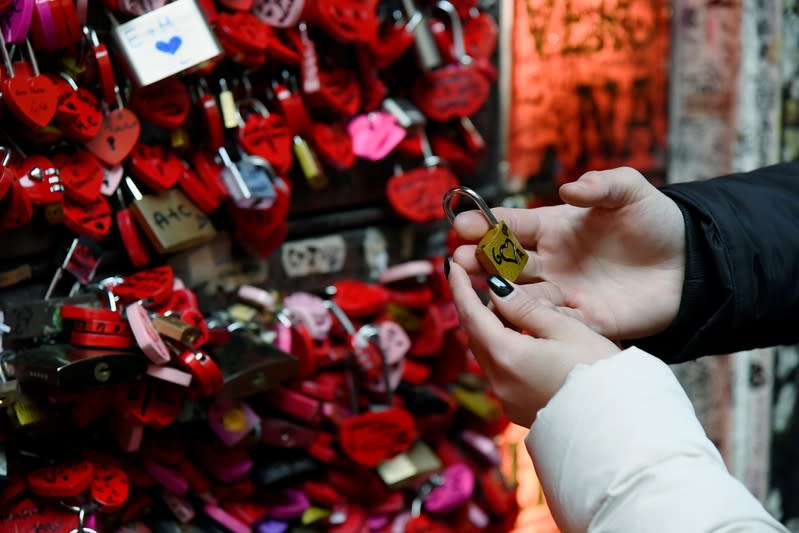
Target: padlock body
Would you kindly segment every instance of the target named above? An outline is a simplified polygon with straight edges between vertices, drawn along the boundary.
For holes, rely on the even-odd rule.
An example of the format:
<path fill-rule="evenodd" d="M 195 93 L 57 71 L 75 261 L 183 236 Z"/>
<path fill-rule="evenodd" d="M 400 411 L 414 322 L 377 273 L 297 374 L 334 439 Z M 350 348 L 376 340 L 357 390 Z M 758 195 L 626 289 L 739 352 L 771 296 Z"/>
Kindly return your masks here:
<path fill-rule="evenodd" d="M 517 280 L 527 263 L 528 255 L 511 231 L 506 222 L 500 221 L 498 225 L 491 229 L 478 243 L 475 254 L 478 261 L 488 274 L 497 274 L 512 282 Z"/>
<path fill-rule="evenodd" d="M 147 196 L 133 203 L 130 208 L 135 218 L 148 238 L 159 253 L 170 253 L 188 248 L 211 240 L 216 234 L 214 227 L 205 214 L 201 211 L 178 189 L 171 189 L 156 196 Z"/>

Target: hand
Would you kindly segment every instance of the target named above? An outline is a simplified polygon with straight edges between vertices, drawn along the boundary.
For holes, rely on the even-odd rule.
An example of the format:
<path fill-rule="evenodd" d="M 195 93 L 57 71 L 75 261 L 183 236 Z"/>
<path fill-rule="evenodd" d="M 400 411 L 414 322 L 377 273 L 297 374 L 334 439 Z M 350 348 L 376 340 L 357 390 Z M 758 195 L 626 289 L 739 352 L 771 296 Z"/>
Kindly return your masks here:
<path fill-rule="evenodd" d="M 515 209 L 499 208 L 492 210 L 497 219 L 506 221 L 520 242 L 528 251 L 530 258 L 518 283 L 545 280 L 558 286 L 549 288 L 562 303 L 579 311 L 581 319 L 601 334 L 613 339 L 632 339 L 659 333 L 673 321 L 679 308 L 685 269 L 685 225 L 679 206 L 654 187 L 638 172 L 628 167 L 611 170 L 586 173 L 578 181 L 561 186 L 560 195 L 567 205 L 531 209 Z M 469 211 L 457 215 L 454 226 L 459 235 L 466 240 L 479 240 L 490 228 L 480 211 Z M 474 257 L 475 245 L 464 245 L 455 250 L 454 260 L 472 274 L 485 274 Z"/>
<path fill-rule="evenodd" d="M 581 363 L 589 364 L 619 352 L 619 348 L 611 341 L 603 337 L 572 316 L 573 310 L 555 306 L 548 300 L 542 299 L 538 284 L 514 285 L 497 276 L 490 276 L 491 299 L 497 310 L 509 324 L 530 334 L 524 334 L 503 325 L 502 320 L 484 305 L 472 288 L 469 276 L 457 263 L 451 262 L 448 279 L 461 324 L 469 336 L 471 349 L 488 378 L 508 417 L 513 422 L 526 427 L 531 425 L 538 411 L 543 408 L 560 388 L 573 367 Z"/>

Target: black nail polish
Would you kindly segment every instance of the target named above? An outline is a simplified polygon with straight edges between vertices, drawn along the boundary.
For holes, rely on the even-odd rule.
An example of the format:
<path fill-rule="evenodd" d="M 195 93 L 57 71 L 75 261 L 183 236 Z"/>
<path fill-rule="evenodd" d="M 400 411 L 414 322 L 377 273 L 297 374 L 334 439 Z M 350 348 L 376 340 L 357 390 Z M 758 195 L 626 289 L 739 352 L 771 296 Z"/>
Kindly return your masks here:
<path fill-rule="evenodd" d="M 492 275 L 487 278 L 488 285 L 491 290 L 498 296 L 502 297 L 506 297 L 514 291 L 513 286 L 506 280 L 502 277 L 498 275 Z"/>
<path fill-rule="evenodd" d="M 445 277 L 448 278 L 450 271 L 450 261 L 449 257 L 445 257 L 443 266 L 444 268 Z"/>

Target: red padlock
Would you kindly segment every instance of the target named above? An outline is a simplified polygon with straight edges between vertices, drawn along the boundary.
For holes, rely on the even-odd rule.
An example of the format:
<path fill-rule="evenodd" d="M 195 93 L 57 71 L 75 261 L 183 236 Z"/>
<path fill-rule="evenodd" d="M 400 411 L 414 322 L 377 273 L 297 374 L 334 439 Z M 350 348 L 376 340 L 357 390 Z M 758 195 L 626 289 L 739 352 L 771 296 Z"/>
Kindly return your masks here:
<path fill-rule="evenodd" d="M 112 225 L 112 216 L 110 206 L 105 197 L 100 196 L 98 199 L 90 204 L 83 205 L 74 203 L 68 198 L 64 198 L 63 209 L 63 222 L 64 226 L 79 235 L 88 237 L 94 240 L 101 241 L 109 232 Z"/>
<path fill-rule="evenodd" d="M 238 139 L 242 149 L 251 155 L 258 156 L 268 161 L 279 176 L 286 176 L 293 162 L 292 145 L 292 136 L 286 123 L 280 115 L 269 113 L 265 106 L 256 99 L 249 98 L 239 102 L 238 107 L 240 113 L 244 119 L 244 124 L 238 129 Z"/>
<path fill-rule="evenodd" d="M 163 192 L 175 186 L 183 174 L 184 168 L 182 161 L 171 151 L 161 145 L 152 146 L 139 143 L 133 150 L 129 161 L 131 174 L 156 192 Z"/>
<path fill-rule="evenodd" d="M 311 137 L 313 141 L 316 152 L 325 163 L 339 170 L 346 170 L 352 168 L 355 162 L 355 155 L 353 151 L 352 139 L 344 125 L 340 123 L 335 123 L 329 124 L 320 122 L 313 125 L 311 132 Z"/>
<path fill-rule="evenodd" d="M 57 465 L 38 468 L 30 472 L 27 477 L 28 488 L 35 494 L 52 498 L 68 498 L 78 496 L 91 486 L 94 469 L 90 461 L 73 461 Z"/>
<path fill-rule="evenodd" d="M 157 306 L 166 302 L 171 296 L 173 290 L 174 274 L 172 268 L 168 266 L 162 266 L 138 272 L 123 278 L 121 283 L 111 286 L 111 291 L 125 303 L 144 301 L 150 306 Z"/>
<path fill-rule="evenodd" d="M 89 152 L 79 149 L 72 152 L 59 152 L 53 155 L 52 161 L 59 169 L 59 176 L 64 188 L 64 194 L 68 199 L 80 204 L 88 205 L 96 202 L 101 196 L 101 189 L 103 182 L 104 174 L 102 166 L 98 160 Z"/>
<path fill-rule="evenodd" d="M 129 383 L 125 386 L 119 388 L 118 397 L 120 410 L 142 423 L 157 428 L 162 428 L 172 424 L 179 415 L 182 409 L 184 397 L 183 387 L 160 380 L 146 377 L 139 381 Z"/>
<path fill-rule="evenodd" d="M 26 40 L 25 44 L 29 57 L 31 69 L 31 76 L 20 73 L 16 73 L 8 55 L 4 42 L 0 35 L 0 52 L 2 52 L 7 72 L 7 76 L 0 83 L 6 108 L 29 129 L 38 130 L 49 124 L 56 114 L 58 103 L 58 94 L 56 88 L 47 76 L 41 75 L 30 42 Z"/>
<path fill-rule="evenodd" d="M 14 167 L 20 184 L 34 205 L 48 205 L 60 203 L 63 199 L 64 187 L 60 177 L 60 172 L 56 165 L 44 156 L 34 155 L 25 158 Z M 0 190 L 0 199 L 3 195 Z"/>
<path fill-rule="evenodd" d="M 91 494 L 94 501 L 101 505 L 101 509 L 105 512 L 116 512 L 127 502 L 130 484 L 126 472 L 120 467 L 110 464 L 95 464 L 91 489 Z"/>
<path fill-rule="evenodd" d="M 135 89 L 130 103 L 131 108 L 144 120 L 156 126 L 170 130 L 175 130 L 184 124 L 189 114 L 191 106 L 189 91 L 185 84 L 178 77 L 170 77 L 165 80 L 150 86 Z"/>
<path fill-rule="evenodd" d="M 182 174 L 178 181 L 178 185 L 200 210 L 207 214 L 214 212 L 219 206 L 221 202 L 221 198 L 219 194 L 195 173 L 193 169 L 184 163 Z"/>

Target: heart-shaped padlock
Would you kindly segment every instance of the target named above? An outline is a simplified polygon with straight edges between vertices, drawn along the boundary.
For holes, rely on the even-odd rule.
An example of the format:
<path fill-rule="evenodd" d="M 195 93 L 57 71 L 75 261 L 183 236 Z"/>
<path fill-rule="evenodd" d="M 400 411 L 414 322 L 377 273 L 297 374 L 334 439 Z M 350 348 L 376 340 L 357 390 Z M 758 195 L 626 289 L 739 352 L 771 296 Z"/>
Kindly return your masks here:
<path fill-rule="evenodd" d="M 105 465 L 95 464 L 94 469 L 93 480 L 91 486 L 91 494 L 94 501 L 103 506 L 104 511 L 108 512 L 117 510 L 127 502 L 130 484 L 126 473 L 122 468 L 109 464 Z"/>
<path fill-rule="evenodd" d="M 355 157 L 352 140 L 346 128 L 340 123 L 329 123 L 316 123 L 312 126 L 311 135 L 316 151 L 323 161 L 335 168 L 339 170 L 346 170 L 352 167 L 355 162 Z"/>
<path fill-rule="evenodd" d="M 157 306 L 162 304 L 170 298 L 173 289 L 174 273 L 170 266 L 161 266 L 132 274 L 123 278 L 122 282 L 111 287 L 113 293 L 125 302 L 133 302 L 144 300 L 148 306 Z"/>
<path fill-rule="evenodd" d="M 199 150 L 194 152 L 191 163 L 201 181 L 221 199 L 225 199 L 229 197 L 229 193 L 226 188 L 222 179 L 222 173 L 225 167 L 217 162 L 213 154 L 206 151 Z"/>
<path fill-rule="evenodd" d="M 110 231 L 112 224 L 112 216 L 110 206 L 105 197 L 101 196 L 95 201 L 88 204 L 78 204 L 73 202 L 68 198 L 64 198 L 63 209 L 63 224 L 69 229 L 79 235 L 88 237 L 98 241 L 103 239 Z"/>
<path fill-rule="evenodd" d="M 249 114 L 238 131 L 238 138 L 242 149 L 249 154 L 260 157 L 268 161 L 278 175 L 285 176 L 293 163 L 291 134 L 285 121 L 281 116 L 273 113 L 264 114 L 256 111 L 255 113 Z"/>
<path fill-rule="evenodd" d="M 490 59 L 494 52 L 497 45 L 498 31 L 497 24 L 492 16 L 484 12 L 472 10 L 469 16 L 463 23 L 463 36 L 466 55 L 476 59 Z"/>
<path fill-rule="evenodd" d="M 233 13 L 220 13 L 215 30 L 221 41 L 226 41 L 246 54 L 265 54 L 271 41 L 272 31 L 268 26 L 252 13 L 246 12 L 237 12 Z"/>
<path fill-rule="evenodd" d="M 316 23 L 327 33 L 338 40 L 346 42 L 372 43 L 376 38 L 379 21 L 377 14 L 377 0 L 326 0 L 322 2 L 314 2 L 308 5 L 313 7 L 311 18 Z"/>
<path fill-rule="evenodd" d="M 183 164 L 176 154 L 164 146 L 160 145 L 147 145 L 139 142 L 131 153 L 129 162 L 131 174 L 156 192 L 163 192 L 175 186 L 185 170 Z"/>
<path fill-rule="evenodd" d="M 156 126 L 170 130 L 175 130 L 184 124 L 191 108 L 191 101 L 188 88 L 178 77 L 171 77 L 156 84 L 136 89 L 133 94 L 130 104 L 131 108 L 144 120 Z"/>
<path fill-rule="evenodd" d="M 60 203 L 63 197 L 64 187 L 60 177 L 60 172 L 56 165 L 44 156 L 38 155 L 32 155 L 21 161 L 16 167 L 19 183 L 25 190 L 32 203 L 38 205 L 46 205 Z"/>
<path fill-rule="evenodd" d="M 93 204 L 100 198 L 104 175 L 103 167 L 93 155 L 87 151 L 78 149 L 73 152 L 60 152 L 53 155 L 52 162 L 60 169 L 60 177 L 66 197 L 79 204 Z"/>
<path fill-rule="evenodd" d="M 2 81 L 3 100 L 8 109 L 12 113 L 27 127 L 38 130 L 49 124 L 54 117 L 58 106 L 58 96 L 55 86 L 46 76 L 42 75 L 27 77 L 18 74 L 7 78 Z"/>
<path fill-rule="evenodd" d="M 382 462 L 408 450 L 413 443 L 416 436 L 416 431 L 413 419 L 409 413 L 403 409 L 393 407 L 380 411 L 374 411 L 346 418 L 339 423 L 339 438 L 342 449 L 348 457 L 358 464 L 367 467 L 374 467 Z"/>
<path fill-rule="evenodd" d="M 273 61 L 293 67 L 298 67 L 302 61 L 302 55 L 298 29 L 294 28 L 285 28 L 278 30 L 274 30 L 268 51 L 268 57 Z M 295 3 L 303 3 L 299 0 Z"/>
<path fill-rule="evenodd" d="M 99 133 L 92 139 L 85 143 L 86 147 L 99 159 L 108 166 L 116 166 L 129 155 L 138 142 L 141 128 L 139 120 L 133 112 L 125 108 L 120 108 L 112 111 L 104 117 Z"/>
<path fill-rule="evenodd" d="M 253 8 L 254 0 L 219 0 L 219 3 L 223 6 L 229 9 L 237 11 L 249 11 Z"/>
<path fill-rule="evenodd" d="M 66 498 L 78 496 L 91 486 L 94 469 L 92 464 L 88 461 L 73 461 L 56 465 L 41 467 L 30 472 L 27 477 L 27 482 L 31 492 L 37 495 L 54 498 Z"/>
<path fill-rule="evenodd" d="M 98 135 L 103 124 L 103 115 L 96 97 L 86 89 L 79 87 L 76 91 L 71 91 L 64 99 L 60 100 L 56 120 L 64 135 L 76 141 L 84 143 L 92 139 Z"/>
<path fill-rule="evenodd" d="M 352 150 L 356 156 L 372 161 L 382 160 L 390 154 L 406 136 L 406 130 L 399 126 L 391 114 L 382 112 L 372 112 L 355 117 L 348 125 L 348 129 L 352 142 Z"/>
<path fill-rule="evenodd" d="M 335 282 L 336 293 L 333 299 L 336 304 L 343 310 L 345 314 L 353 318 L 363 318 L 383 312 L 390 301 L 388 291 L 383 287 L 377 284 L 372 284 L 356 280 L 343 279 Z"/>
<path fill-rule="evenodd" d="M 414 222 L 429 222 L 443 218 L 444 212 L 441 203 L 441 199 L 448 190 L 458 186 L 458 180 L 451 171 L 441 166 L 421 167 L 393 176 L 388 180 L 386 193 L 390 204 L 400 215 Z"/>

